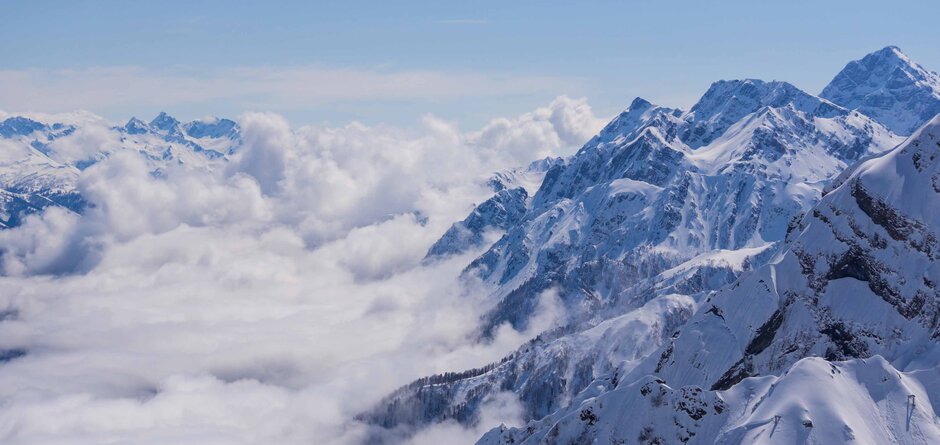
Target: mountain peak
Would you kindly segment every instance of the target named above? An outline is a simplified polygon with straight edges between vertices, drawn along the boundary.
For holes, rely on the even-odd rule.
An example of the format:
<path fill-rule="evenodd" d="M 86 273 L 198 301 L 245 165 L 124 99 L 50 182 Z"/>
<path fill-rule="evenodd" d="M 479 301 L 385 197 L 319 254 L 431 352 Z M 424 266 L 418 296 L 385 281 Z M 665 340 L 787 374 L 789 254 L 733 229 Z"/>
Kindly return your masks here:
<path fill-rule="evenodd" d="M 913 63 L 901 50 L 898 46 L 890 45 L 871 53 L 866 56 L 867 57 L 877 58 L 882 59 L 901 61 L 908 63 Z"/>
<path fill-rule="evenodd" d="M 190 136 L 198 139 L 206 137 L 215 138 L 219 138 L 226 137 L 232 139 L 237 137 L 239 129 L 237 123 L 229 119 L 215 117 L 192 121 L 182 126 L 186 133 Z"/>
<path fill-rule="evenodd" d="M 149 126 L 145 122 L 135 117 L 131 117 L 128 121 L 124 126 L 124 130 L 129 134 L 143 134 L 149 132 Z"/>
<path fill-rule="evenodd" d="M 737 101 L 744 105 L 756 105 L 757 107 L 769 105 L 782 104 L 792 97 L 802 95 L 807 96 L 809 95 L 791 84 L 781 81 L 765 81 L 757 79 L 738 79 L 734 80 L 721 80 L 713 83 L 702 97 L 692 108 L 689 112 L 708 113 L 719 108 L 730 106 L 728 102 Z"/>
<path fill-rule="evenodd" d="M 150 126 L 162 130 L 170 130 L 178 126 L 180 123 L 178 120 L 164 112 L 160 112 L 158 116 L 153 119 L 150 123 Z"/>
<path fill-rule="evenodd" d="M 636 97 L 631 103 L 628 110 L 636 110 L 647 109 L 653 106 L 652 103 L 640 97 Z"/>
<path fill-rule="evenodd" d="M 894 45 L 887 45 L 881 49 L 870 53 L 870 55 L 875 54 L 891 55 L 892 54 L 899 55 L 903 55 L 903 53 L 898 46 Z"/>
<path fill-rule="evenodd" d="M 848 63 L 822 91 L 821 97 L 848 108 L 855 109 L 876 119 L 898 134 L 909 135 L 922 124 L 940 112 L 940 76 L 916 63 L 895 46 L 888 46 Z"/>
<path fill-rule="evenodd" d="M 853 63 L 859 63 L 863 65 L 868 69 L 874 71 L 881 70 L 890 75 L 892 69 L 900 69 L 906 71 L 928 71 L 912 60 L 896 46 L 886 46 L 886 47 L 868 54 L 858 61 L 849 62 L 847 66 Z"/>
<path fill-rule="evenodd" d="M 658 114 L 672 114 L 675 110 L 658 106 L 640 97 L 636 97 L 631 103 L 629 107 L 611 120 L 601 131 L 598 135 L 586 144 L 585 147 L 593 146 L 599 143 L 603 143 L 610 142 L 620 137 L 627 137 L 647 124 Z"/>
<path fill-rule="evenodd" d="M 682 118 L 689 124 L 681 139 L 694 149 L 708 144 L 723 133 L 730 126 L 744 117 L 765 107 L 783 107 L 791 103 L 794 109 L 819 117 L 829 117 L 846 112 L 838 107 L 815 96 L 810 95 L 789 83 L 781 81 L 765 81 L 757 79 L 741 79 L 739 80 L 721 80 L 713 83 L 703 96 Z"/>
<path fill-rule="evenodd" d="M 28 135 L 36 131 L 44 130 L 48 127 L 44 124 L 28 118 L 20 116 L 14 116 L 0 122 L 0 136 L 4 137 L 23 136 Z"/>

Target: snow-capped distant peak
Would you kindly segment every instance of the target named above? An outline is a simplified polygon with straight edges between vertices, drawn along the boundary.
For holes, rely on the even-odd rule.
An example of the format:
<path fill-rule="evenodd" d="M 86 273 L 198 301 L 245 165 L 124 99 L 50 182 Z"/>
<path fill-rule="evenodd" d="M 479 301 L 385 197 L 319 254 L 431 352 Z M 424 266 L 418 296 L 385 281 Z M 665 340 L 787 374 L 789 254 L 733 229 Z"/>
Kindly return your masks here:
<path fill-rule="evenodd" d="M 234 139 L 238 133 L 238 125 L 233 120 L 215 117 L 211 117 L 193 121 L 182 126 L 186 134 L 196 139 L 207 138 L 227 138 Z"/>
<path fill-rule="evenodd" d="M 6 115 L 0 122 L 0 141 L 3 145 L 0 151 L 0 229 L 14 227 L 22 223 L 24 217 L 50 206 L 63 207 L 80 214 L 86 203 L 77 190 L 77 183 L 80 172 L 117 151 L 128 151 L 142 156 L 153 171 L 161 171 L 170 163 L 183 164 L 196 169 L 211 169 L 216 163 L 225 162 L 241 145 L 240 130 L 233 120 L 218 118 L 199 120 L 182 125 L 179 121 L 166 113 L 161 113 L 148 124 L 134 116 L 122 125 L 114 125 L 103 118 L 84 111 L 57 114 L 31 113 L 20 115 Z M 81 141 L 82 129 L 99 128 L 107 131 L 106 141 L 94 147 L 95 153 L 75 153 L 74 145 L 86 143 Z"/>
<path fill-rule="evenodd" d="M 23 136 L 28 135 L 36 131 L 41 131 L 48 127 L 44 124 L 25 117 L 15 116 L 7 119 L 0 123 L 0 136 L 4 137 Z"/>
<path fill-rule="evenodd" d="M 855 61 L 849 62 L 822 91 L 821 96 L 845 107 L 858 110 L 876 119 L 898 134 L 909 135 L 922 124 L 940 112 L 940 75 L 926 69 L 909 58 L 897 46 L 888 46 Z"/>
<path fill-rule="evenodd" d="M 637 111 L 647 109 L 652 107 L 653 105 L 652 103 L 640 97 L 636 97 L 631 103 L 628 110 L 633 111 Z"/>
<path fill-rule="evenodd" d="M 180 125 L 180 123 L 178 120 L 164 112 L 160 112 L 160 114 L 151 121 L 149 125 L 153 128 L 160 130 L 168 131 L 172 130 Z"/>
<path fill-rule="evenodd" d="M 150 127 L 144 122 L 136 117 L 132 117 L 123 127 L 126 133 L 131 134 L 144 134 L 150 131 Z"/>

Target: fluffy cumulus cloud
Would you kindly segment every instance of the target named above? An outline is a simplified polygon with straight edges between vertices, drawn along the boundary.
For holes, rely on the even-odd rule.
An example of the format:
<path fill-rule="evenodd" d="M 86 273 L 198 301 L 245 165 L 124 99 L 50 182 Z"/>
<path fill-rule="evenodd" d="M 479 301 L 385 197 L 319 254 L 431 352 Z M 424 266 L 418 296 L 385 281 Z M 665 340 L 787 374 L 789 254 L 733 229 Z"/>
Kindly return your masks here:
<path fill-rule="evenodd" d="M 418 130 L 353 124 L 338 128 L 292 128 L 277 114 L 251 113 L 240 118 L 245 143 L 238 155 L 223 167 L 208 169 L 175 165 L 155 174 L 139 154 L 116 151 L 81 173 L 77 188 L 91 205 L 81 216 L 55 207 L 28 218 L 22 226 L 0 232 L 0 443 L 351 444 L 370 438 L 370 427 L 351 420 L 394 388 L 422 375 L 482 365 L 497 359 L 560 317 L 553 293 L 543 295 L 541 315 L 528 333 L 503 327 L 492 344 L 474 344 L 469 339 L 488 303 L 485 289 L 456 279 L 475 253 L 422 265 L 424 252 L 446 228 L 489 194 L 483 184 L 492 171 L 524 164 L 541 156 L 570 153 L 600 125 L 584 101 L 560 97 L 548 106 L 512 119 L 497 119 L 478 132 L 461 133 L 454 124 L 427 116 Z M 489 399 L 477 430 L 445 423 L 400 439 L 414 444 L 471 442 L 486 426 L 518 422 L 520 410 L 511 393 Z M 61 144 L 66 156 L 81 159 L 109 140 L 107 134 L 89 130 Z"/>
<path fill-rule="evenodd" d="M 542 107 L 518 117 L 496 119 L 471 136 L 476 145 L 513 157 L 543 158 L 557 152 L 563 148 L 582 144 L 602 128 L 604 121 L 595 117 L 590 107 L 585 99 L 574 99 L 564 96 L 559 96 L 546 107 Z"/>

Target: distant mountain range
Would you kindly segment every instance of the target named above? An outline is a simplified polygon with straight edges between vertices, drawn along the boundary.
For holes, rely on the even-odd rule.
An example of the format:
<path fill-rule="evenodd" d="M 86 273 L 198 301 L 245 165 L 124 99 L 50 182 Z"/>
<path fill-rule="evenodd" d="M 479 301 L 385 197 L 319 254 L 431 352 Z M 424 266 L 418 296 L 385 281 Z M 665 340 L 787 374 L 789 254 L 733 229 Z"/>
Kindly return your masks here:
<path fill-rule="evenodd" d="M 97 117 L 80 114 L 68 116 L 69 123 L 56 122 L 46 123 L 24 116 L 10 117 L 0 123 L 0 142 L 3 148 L 0 152 L 0 227 L 11 227 L 19 225 L 25 216 L 51 206 L 60 206 L 81 214 L 86 205 L 76 188 L 79 172 L 120 150 L 128 150 L 139 153 L 145 158 L 155 174 L 159 174 L 169 163 L 184 163 L 197 168 L 208 168 L 227 159 L 241 145 L 240 130 L 234 121 L 226 119 L 198 120 L 183 124 L 165 113 L 161 113 L 148 124 L 133 117 L 122 127 L 107 127 Z M 101 147 L 92 147 L 90 152 L 75 155 L 72 150 L 60 148 L 73 145 L 72 140 L 81 138 L 83 129 L 101 128 L 108 133 Z"/>

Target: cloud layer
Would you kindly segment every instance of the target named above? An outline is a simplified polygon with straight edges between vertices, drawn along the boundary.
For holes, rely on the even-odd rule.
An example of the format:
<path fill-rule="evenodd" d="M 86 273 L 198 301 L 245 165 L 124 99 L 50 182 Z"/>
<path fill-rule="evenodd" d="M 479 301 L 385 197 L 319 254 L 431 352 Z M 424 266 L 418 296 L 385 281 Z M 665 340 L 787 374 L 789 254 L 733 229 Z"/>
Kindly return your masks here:
<path fill-rule="evenodd" d="M 411 70 L 407 71 L 329 68 L 312 66 L 280 67 L 242 67 L 195 70 L 180 68 L 151 69 L 131 67 L 93 67 L 81 69 L 0 69 L 0 101 L 8 110 L 61 111 L 77 109 L 105 110 L 158 107 L 162 108 L 189 104 L 234 103 L 243 109 L 290 109 L 341 102 L 360 101 L 420 100 L 427 101 L 474 97 L 495 97 L 524 94 L 549 94 L 566 89 L 577 82 L 557 77 Z"/>
<path fill-rule="evenodd" d="M 78 188 L 93 205 L 82 217 L 56 208 L 29 218 L 23 226 L 0 232 L 3 274 L 0 283 L 0 350 L 26 354 L 0 365 L 0 439 L 5 443 L 355 443 L 367 437 L 368 428 L 349 419 L 389 391 L 421 375 L 482 365 L 498 358 L 560 316 L 547 294 L 539 322 L 530 332 L 516 332 L 506 326 L 491 345 L 474 345 L 467 341 L 487 303 L 485 290 L 456 279 L 474 253 L 429 265 L 420 265 L 425 251 L 447 227 L 488 195 L 482 181 L 495 170 L 524 164 L 541 156 L 570 153 L 601 125 L 584 101 L 561 97 L 545 107 L 515 118 L 495 120 L 476 133 L 460 133 L 454 124 L 427 116 L 419 131 L 351 124 L 339 128 L 291 127 L 278 115 L 254 112 L 240 117 L 246 147 L 228 166 L 210 171 L 177 166 L 155 177 L 137 154 L 118 153 L 82 172 Z M 414 443 L 439 443 L 443 436 L 462 442 L 480 433 L 444 424 L 413 436 Z M 501 395 L 487 404 L 487 422 L 513 422 L 519 414 L 511 395 Z M 102 139 L 92 128 L 61 147 L 68 152 L 81 152 Z"/>

